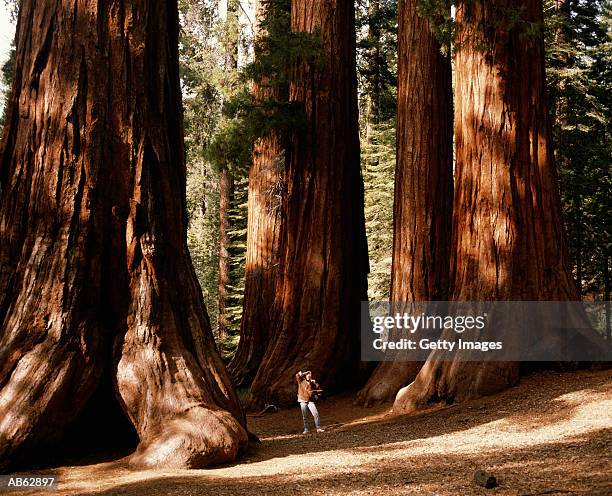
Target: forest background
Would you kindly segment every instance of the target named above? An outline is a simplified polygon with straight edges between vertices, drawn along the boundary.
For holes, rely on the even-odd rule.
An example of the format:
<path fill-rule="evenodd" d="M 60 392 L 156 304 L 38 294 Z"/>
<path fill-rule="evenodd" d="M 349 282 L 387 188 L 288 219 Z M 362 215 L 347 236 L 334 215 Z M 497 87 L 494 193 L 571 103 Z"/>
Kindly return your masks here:
<path fill-rule="evenodd" d="M 192 259 L 203 293 L 217 343 L 225 361 L 229 363 L 238 346 L 244 294 L 250 150 L 256 137 L 254 116 L 245 111 L 244 101 L 252 91 L 254 41 L 256 29 L 255 0 L 179 0 L 181 27 L 180 47 L 187 161 L 188 241 Z M 612 93 L 612 1 L 546 0 L 544 8 L 549 106 L 553 120 L 554 151 L 558 170 L 566 235 L 575 281 L 584 300 L 610 301 L 610 196 L 612 177 L 610 172 Z M 357 0 L 357 64 L 362 175 L 365 183 L 365 210 L 370 268 L 368 291 L 369 300 L 389 299 L 393 234 L 393 196 L 396 153 L 395 149 L 397 73 L 397 0 Z M 5 0 L 1 14 L 0 45 L 2 108 L 10 87 L 14 54 L 12 42 L 17 5 L 13 0 Z M 281 67 L 285 58 L 288 67 L 291 54 L 278 52 Z M 280 199 L 280 186 L 270 194 Z"/>

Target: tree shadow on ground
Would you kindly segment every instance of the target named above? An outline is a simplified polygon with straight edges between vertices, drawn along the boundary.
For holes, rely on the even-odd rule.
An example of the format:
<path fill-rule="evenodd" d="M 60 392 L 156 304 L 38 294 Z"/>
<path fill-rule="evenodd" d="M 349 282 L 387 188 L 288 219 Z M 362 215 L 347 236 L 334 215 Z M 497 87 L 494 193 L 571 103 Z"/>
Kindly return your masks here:
<path fill-rule="evenodd" d="M 315 453 L 332 449 L 350 449 L 374 447 L 391 442 L 411 441 L 430 438 L 467 430 L 485 424 L 504 419 L 516 425 L 517 429 L 526 429 L 535 420 L 544 416 L 546 423 L 550 424 L 570 418 L 579 403 L 574 401 L 570 404 L 561 397 L 596 387 L 601 393 L 612 390 L 612 372 L 601 374 L 586 372 L 576 373 L 584 380 L 580 381 L 570 380 L 569 374 L 550 372 L 531 374 L 522 379 L 522 387 L 515 387 L 495 395 L 441 409 L 436 409 L 405 416 L 388 416 L 381 419 L 379 415 L 369 422 L 367 417 L 368 409 L 361 407 L 354 407 L 353 423 L 348 422 L 322 435 L 301 436 L 301 415 L 298 409 L 272 414 L 259 426 L 255 423 L 250 427 L 259 435 L 258 428 L 273 424 L 297 434 L 267 438 L 262 435 L 262 446 L 249 454 L 235 463 L 261 461 L 295 454 Z M 333 407 L 339 404 L 330 402 L 328 411 L 325 403 L 319 406 L 322 417 L 328 425 L 334 421 Z M 298 450 L 295 443 L 298 436 L 300 440 Z M 345 412 L 338 415 L 346 416 Z"/>
<path fill-rule="evenodd" d="M 453 454 L 380 456 L 365 464 L 342 467 L 336 470 L 298 471 L 276 475 L 235 477 L 211 476 L 203 471 L 194 471 L 185 476 L 158 477 L 138 482 L 117 485 L 111 489 L 82 491 L 78 494 L 94 496 L 130 495 L 134 496 L 215 494 L 220 495 L 263 494 L 344 494 L 356 492 L 370 494 L 459 494 L 463 495 L 482 494 L 486 491 L 473 482 L 474 471 L 484 466 L 497 477 L 499 485 L 494 494 L 530 495 L 541 494 L 571 494 L 608 495 L 612 482 L 612 471 L 606 462 L 604 449 L 612 440 L 612 429 L 601 429 L 568 441 L 538 444 L 524 448 L 494 452 Z M 600 462 L 594 461 L 593 453 L 600 453 Z"/>

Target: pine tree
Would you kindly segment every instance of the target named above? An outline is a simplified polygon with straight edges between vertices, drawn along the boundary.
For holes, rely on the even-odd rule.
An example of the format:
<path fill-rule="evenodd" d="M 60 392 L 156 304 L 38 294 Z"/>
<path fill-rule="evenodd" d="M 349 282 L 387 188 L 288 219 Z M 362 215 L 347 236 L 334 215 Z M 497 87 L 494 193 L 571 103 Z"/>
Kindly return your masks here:
<path fill-rule="evenodd" d="M 547 75 L 551 90 L 550 94 L 552 113 L 554 117 L 553 131 L 556 159 L 558 164 L 565 224 L 568 235 L 569 254 L 573 263 L 576 282 L 581 294 L 601 293 L 597 286 L 597 280 L 601 274 L 601 256 L 598 247 L 602 241 L 599 229 L 594 229 L 591 208 L 601 181 L 606 182 L 605 171 L 601 169 L 601 162 L 594 158 L 593 151 L 598 149 L 602 124 L 605 128 L 605 113 L 601 101 L 596 94 L 598 85 L 592 69 L 594 62 L 593 53 L 600 45 L 605 34 L 598 23 L 601 13 L 602 1 L 556 0 L 547 2 L 547 60 L 549 69 Z"/>
<path fill-rule="evenodd" d="M 212 328 L 217 329 L 218 309 L 219 224 L 219 170 L 208 157 L 208 151 L 221 119 L 223 99 L 221 84 L 223 78 L 222 49 L 217 40 L 220 22 L 218 11 L 218 2 L 214 0 L 197 1 L 181 0 L 179 4 L 181 15 L 180 69 L 183 92 L 187 179 L 188 245 L 211 319 Z"/>
<path fill-rule="evenodd" d="M 368 276 L 368 298 L 381 301 L 389 299 L 393 232 L 393 196 L 396 153 L 395 139 L 397 88 L 397 0 L 369 0 L 357 3 L 357 68 L 359 89 L 360 135 L 362 147 L 361 162 L 365 188 L 365 214 L 370 264 L 370 272 Z"/>

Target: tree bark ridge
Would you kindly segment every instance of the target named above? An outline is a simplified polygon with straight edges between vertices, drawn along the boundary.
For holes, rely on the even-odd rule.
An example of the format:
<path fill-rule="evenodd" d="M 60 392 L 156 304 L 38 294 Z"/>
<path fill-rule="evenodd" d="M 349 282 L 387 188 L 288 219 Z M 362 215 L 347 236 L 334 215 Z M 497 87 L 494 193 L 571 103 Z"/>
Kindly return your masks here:
<path fill-rule="evenodd" d="M 391 283 L 391 303 L 394 313 L 408 311 L 404 304 L 414 301 L 444 301 L 448 298 L 452 197 L 452 103 L 450 58 L 441 54 L 440 45 L 430 27 L 428 19 L 418 15 L 418 0 L 401 0 L 399 4 L 398 39 L 397 155 L 394 200 L 394 229 Z M 358 393 L 357 402 L 367 405 L 392 400 L 399 389 L 413 381 L 422 363 L 386 361 L 379 364 L 363 389 Z"/>
<path fill-rule="evenodd" d="M 3 298 L 0 304 L 0 466 L 31 458 L 41 444 L 57 441 L 82 410 L 104 373 L 113 373 L 117 397 L 138 432 L 140 443 L 131 461 L 136 465 L 193 467 L 232 460 L 247 441 L 244 415 L 214 345 L 210 325 L 186 245 L 185 165 L 178 65 L 178 15 L 176 3 L 152 0 L 63 3 L 23 0 L 18 21 L 15 78 L 1 157 L 2 185 L 0 200 L 0 288 Z"/>

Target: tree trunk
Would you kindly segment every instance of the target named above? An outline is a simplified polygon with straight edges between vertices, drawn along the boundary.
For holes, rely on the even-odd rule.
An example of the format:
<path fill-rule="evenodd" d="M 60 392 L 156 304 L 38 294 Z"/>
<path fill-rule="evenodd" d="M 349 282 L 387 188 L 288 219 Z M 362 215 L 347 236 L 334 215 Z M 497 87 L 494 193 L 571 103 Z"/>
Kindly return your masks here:
<path fill-rule="evenodd" d="M 59 441 L 68 426 L 77 418 L 104 374 L 111 374 L 118 400 L 137 431 L 140 442 L 131 459 L 136 466 L 195 467 L 232 460 L 247 440 L 244 415 L 214 345 L 208 317 L 186 245 L 185 165 L 178 66 L 178 17 L 176 2 L 146 0 L 69 3 L 22 1 L 17 31 L 17 62 L 0 164 L 0 467 L 31 458 L 42 444 Z M 107 412 L 102 407 L 97 413 L 102 423 Z"/>
<path fill-rule="evenodd" d="M 368 28 L 369 58 L 369 70 L 372 76 L 368 90 L 367 99 L 366 122 L 366 136 L 368 151 L 374 143 L 372 135 L 375 127 L 379 122 L 380 112 L 380 100 L 381 88 L 380 75 L 381 71 L 380 64 L 380 31 L 377 18 L 380 11 L 380 0 L 370 0 L 368 6 L 368 18 L 370 19 Z M 367 160 L 366 167 L 374 167 L 378 165 L 378 161 L 375 157 Z"/>
<path fill-rule="evenodd" d="M 239 386 L 250 386 L 260 364 L 270 338 L 271 314 L 273 310 L 275 295 L 275 284 L 278 272 L 278 251 L 280 227 L 281 189 L 285 157 L 285 142 L 277 131 L 255 142 L 253 153 L 253 161 L 249 173 L 249 179 L 245 289 L 240 334 L 240 340 L 236 354 L 228 367 L 235 384 Z M 286 101 L 287 91 L 280 88 L 270 88 L 256 83 L 253 90 L 256 99 L 263 99 L 271 95 L 282 101 Z M 256 15 L 259 22 L 265 15 L 265 6 L 260 0 L 257 5 Z"/>
<path fill-rule="evenodd" d="M 604 265 L 603 269 L 604 279 L 605 324 L 605 333 L 606 339 L 610 342 L 612 338 L 611 306 L 610 299 L 611 295 L 610 272 L 610 259 L 607 246 L 605 249 L 604 247 L 605 252 L 603 258 Z"/>
<path fill-rule="evenodd" d="M 455 127 L 456 159 L 451 272 L 451 296 L 456 301 L 525 300 L 576 300 L 578 296 L 568 265 L 563 236 L 559 195 L 552 155 L 551 131 L 545 96 L 544 52 L 541 35 L 523 33 L 521 22 L 509 27 L 507 20 L 510 12 L 520 12 L 522 20 L 538 25 L 542 23 L 542 0 L 477 0 L 463 3 L 457 9 L 458 34 L 456 41 Z M 519 375 L 518 363 L 469 362 L 459 361 L 459 354 L 447 362 L 443 353 L 433 352 L 413 384 L 399 391 L 393 411 L 407 412 L 435 401 L 459 401 L 502 390 L 516 383 Z M 554 330 L 542 328 L 543 336 Z"/>
<path fill-rule="evenodd" d="M 218 287 L 218 338 L 225 338 L 227 334 L 228 321 L 227 314 L 227 303 L 229 291 L 230 279 L 230 254 L 229 249 L 231 242 L 229 233 L 230 229 L 230 222 L 229 213 L 233 197 L 234 183 L 232 174 L 227 167 L 223 167 L 220 171 L 219 176 L 219 192 L 220 196 L 219 211 L 219 264 Z"/>
<path fill-rule="evenodd" d="M 234 177 L 226 165 L 221 168 L 219 175 L 219 192 L 220 196 L 219 211 L 219 263 L 218 286 L 218 338 L 222 339 L 227 336 L 228 325 L 227 306 L 229 295 L 229 287 L 231 283 L 231 257 L 229 249 L 231 244 L 230 231 L 231 227 L 230 220 L 230 212 L 234 191 Z M 228 0 L 227 5 L 226 21 L 229 33 L 227 42 L 225 46 L 225 76 L 224 85 L 229 94 L 233 91 L 234 77 L 238 67 L 238 39 L 232 38 L 233 32 L 232 23 L 236 20 L 237 10 L 237 2 L 233 0 Z"/>
<path fill-rule="evenodd" d="M 295 373 L 307 367 L 329 393 L 354 384 L 359 362 L 360 302 L 367 300 L 367 247 L 365 232 L 363 185 L 360 172 L 356 83 L 354 9 L 353 3 L 343 1 L 293 0 L 292 5 L 292 30 L 298 32 L 321 33 L 324 55 L 321 64 L 302 63 L 296 69 L 290 91 L 290 101 L 301 103 L 306 119 L 305 129 L 292 136 L 284 179 L 283 218 L 279 252 L 281 270 L 276 288 L 274 337 L 265 354 L 251 389 L 255 401 L 294 402 L 296 398 Z"/>
<path fill-rule="evenodd" d="M 405 312 L 402 303 L 413 301 L 444 301 L 448 298 L 452 195 L 452 96 L 450 59 L 441 54 L 439 43 L 430 28 L 428 19 L 417 15 L 418 0 L 403 0 L 399 2 L 398 51 L 397 155 L 394 200 L 394 232 L 391 291 L 391 302 L 395 312 Z M 380 363 L 364 388 L 358 393 L 357 401 L 367 405 L 393 399 L 399 389 L 414 380 L 422 364 L 417 362 L 389 362 Z"/>

